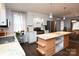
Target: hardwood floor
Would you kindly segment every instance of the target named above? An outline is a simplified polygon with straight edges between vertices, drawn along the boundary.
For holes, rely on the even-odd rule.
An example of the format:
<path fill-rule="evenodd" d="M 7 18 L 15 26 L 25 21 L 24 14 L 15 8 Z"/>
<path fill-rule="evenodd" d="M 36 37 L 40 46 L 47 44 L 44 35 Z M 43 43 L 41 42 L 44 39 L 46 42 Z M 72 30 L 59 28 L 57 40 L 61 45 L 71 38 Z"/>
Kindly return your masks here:
<path fill-rule="evenodd" d="M 69 47 L 68 47 L 65 49 L 64 49 L 61 51 L 55 54 L 54 56 L 79 56 L 79 43 L 74 42 L 70 41 L 70 43 Z M 25 52 L 27 56 L 43 56 L 35 49 L 37 48 L 37 44 L 35 43 L 31 44 L 25 43 L 21 43 L 21 45 Z M 77 54 L 71 54 L 69 53 L 73 50 L 74 51 L 75 49 L 76 53 Z"/>
<path fill-rule="evenodd" d="M 25 52 L 27 56 L 43 56 L 35 49 L 37 48 L 37 44 L 35 43 L 31 44 L 25 43 L 21 43 L 21 45 Z"/>

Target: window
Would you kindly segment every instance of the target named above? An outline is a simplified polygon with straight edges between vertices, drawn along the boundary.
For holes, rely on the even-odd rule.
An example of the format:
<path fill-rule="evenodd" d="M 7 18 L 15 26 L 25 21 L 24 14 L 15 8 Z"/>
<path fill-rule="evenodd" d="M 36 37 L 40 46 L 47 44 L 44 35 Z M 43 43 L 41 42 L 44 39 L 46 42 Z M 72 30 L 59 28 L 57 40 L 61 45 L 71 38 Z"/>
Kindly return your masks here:
<path fill-rule="evenodd" d="M 74 24 L 73 22 L 73 30 L 79 30 L 79 22 L 75 22 Z"/>
<path fill-rule="evenodd" d="M 18 12 L 14 12 L 13 14 L 14 26 L 14 32 L 18 32 L 19 31 L 27 29 L 24 27 L 26 27 L 25 20 L 25 14 L 23 13 Z"/>

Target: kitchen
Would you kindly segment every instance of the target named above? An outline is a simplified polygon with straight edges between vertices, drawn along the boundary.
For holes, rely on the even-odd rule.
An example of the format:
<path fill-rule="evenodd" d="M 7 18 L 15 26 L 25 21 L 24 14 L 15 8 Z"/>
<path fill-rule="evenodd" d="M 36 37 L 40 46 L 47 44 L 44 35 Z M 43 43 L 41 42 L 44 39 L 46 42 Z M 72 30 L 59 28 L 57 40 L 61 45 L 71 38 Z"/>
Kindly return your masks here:
<path fill-rule="evenodd" d="M 43 54 L 47 56 L 50 55 L 56 55 L 52 53 L 53 54 L 48 53 L 44 54 L 46 53 L 40 53 L 38 49 L 36 49 L 40 46 L 38 45 L 43 45 L 37 42 L 39 42 L 39 38 L 42 39 L 49 39 L 49 41 L 51 37 L 52 40 L 55 38 L 61 41 L 62 41 L 62 40 L 66 42 L 65 37 L 65 36 L 67 37 L 68 41 L 68 42 L 64 44 L 69 48 L 67 49 L 72 50 L 72 46 L 71 48 L 68 46 L 71 46 L 75 44 L 78 44 L 78 38 L 77 40 L 78 34 L 78 28 L 79 30 L 78 25 L 79 25 L 78 21 L 79 17 L 78 18 L 78 13 L 75 11 L 75 13 L 73 13 L 73 8 L 76 9 L 78 7 L 79 4 L 78 3 L 76 4 L 75 3 L 71 4 L 67 3 L 69 4 L 63 4 L 65 3 L 61 4 L 47 3 L 43 3 L 39 4 L 41 3 L 36 4 L 34 3 L 35 4 L 28 3 L 30 4 L 24 3 L 14 3 L 8 4 L 10 3 L 6 3 L 4 4 L 0 4 L 0 30 L 1 30 L 0 33 L 0 38 L 4 37 L 2 38 L 13 36 L 16 38 L 17 36 L 17 40 L 23 52 L 23 55 L 29 56 L 30 54 L 32 57 L 34 51 L 36 52 L 35 55 L 38 56 Z M 2 41 L 0 43 L 3 44 L 1 43 L 5 44 L 9 42 L 9 41 L 5 39 L 1 39 Z M 61 51 L 61 50 L 65 49 L 63 48 L 56 52 L 61 52 L 59 55 L 64 55 Z M 52 17 L 53 18 L 49 18 L 50 11 L 52 14 L 53 12 Z M 49 42 L 50 44 L 50 46 L 52 46 L 53 44 Z M 27 6 L 27 8 L 24 8 L 24 6 Z M 54 37 L 52 36 L 58 36 L 56 37 L 52 38 Z M 34 49 L 36 50 L 34 50 L 30 49 L 33 48 Z M 32 51 L 30 53 L 29 49 L 30 50 Z M 71 6 L 72 4 L 73 6 L 72 8 Z M 73 37 L 75 34 L 75 38 Z M 77 47 L 73 48 L 73 49 L 77 49 L 75 48 Z M 73 14 L 74 14 L 76 15 L 74 16 Z M 44 35 L 44 37 L 41 36 Z M 66 36 L 67 34 L 69 36 Z M 14 42 L 14 40 L 11 41 Z M 64 43 L 62 43 L 63 46 Z M 50 48 L 54 48 L 52 47 L 50 47 Z M 56 10 L 55 8 L 56 5 Z M 74 6 L 78 6 L 77 7 L 76 7 Z M 56 43 L 54 42 L 55 43 L 54 46 Z M 34 48 L 33 46 L 34 44 Z M 29 48 L 30 46 L 31 48 Z M 49 48 L 48 50 L 50 50 Z M 61 12 L 62 11 L 64 12 Z M 16 42 L 16 39 L 15 40 Z"/>

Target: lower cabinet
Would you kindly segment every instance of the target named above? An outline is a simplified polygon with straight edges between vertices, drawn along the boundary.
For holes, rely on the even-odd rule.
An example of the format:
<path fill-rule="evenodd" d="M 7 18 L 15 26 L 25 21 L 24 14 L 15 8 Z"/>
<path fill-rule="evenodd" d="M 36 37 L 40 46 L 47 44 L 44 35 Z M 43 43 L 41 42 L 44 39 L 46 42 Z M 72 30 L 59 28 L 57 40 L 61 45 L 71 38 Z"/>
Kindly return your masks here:
<path fill-rule="evenodd" d="M 37 36 L 35 31 L 30 31 L 28 32 L 24 32 L 24 35 L 20 35 L 18 38 L 18 41 L 21 43 L 26 43 L 24 42 L 33 43 L 37 41 Z"/>
<path fill-rule="evenodd" d="M 27 42 L 30 43 L 36 42 L 37 40 L 36 32 L 34 31 L 31 31 L 27 32 Z"/>

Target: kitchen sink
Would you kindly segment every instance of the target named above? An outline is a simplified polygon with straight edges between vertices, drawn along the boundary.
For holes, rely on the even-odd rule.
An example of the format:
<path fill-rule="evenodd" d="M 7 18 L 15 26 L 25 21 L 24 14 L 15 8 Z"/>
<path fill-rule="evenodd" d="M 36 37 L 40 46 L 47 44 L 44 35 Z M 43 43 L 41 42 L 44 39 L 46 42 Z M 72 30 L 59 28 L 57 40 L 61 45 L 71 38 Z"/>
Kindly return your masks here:
<path fill-rule="evenodd" d="M 14 36 L 11 36 L 7 37 L 0 37 L 0 44 L 11 43 L 9 42 L 14 42 L 15 40 Z"/>

